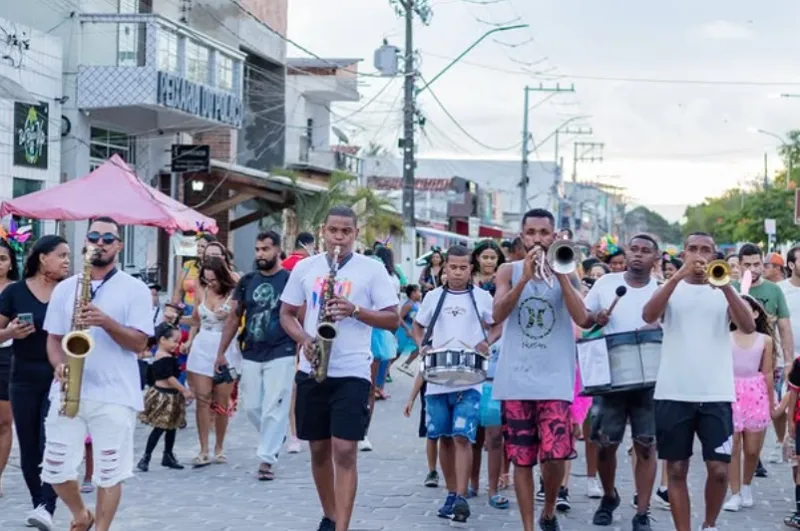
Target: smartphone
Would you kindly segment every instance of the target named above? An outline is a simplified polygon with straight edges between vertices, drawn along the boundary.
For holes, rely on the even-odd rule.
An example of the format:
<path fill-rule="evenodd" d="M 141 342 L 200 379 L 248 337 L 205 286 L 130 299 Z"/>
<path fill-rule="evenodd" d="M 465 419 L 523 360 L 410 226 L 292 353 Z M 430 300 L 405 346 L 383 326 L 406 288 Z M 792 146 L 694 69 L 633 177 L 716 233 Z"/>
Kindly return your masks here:
<path fill-rule="evenodd" d="M 31 313 L 21 313 L 17 315 L 17 317 L 21 322 L 28 324 L 32 326 L 34 325 L 33 314 Z"/>

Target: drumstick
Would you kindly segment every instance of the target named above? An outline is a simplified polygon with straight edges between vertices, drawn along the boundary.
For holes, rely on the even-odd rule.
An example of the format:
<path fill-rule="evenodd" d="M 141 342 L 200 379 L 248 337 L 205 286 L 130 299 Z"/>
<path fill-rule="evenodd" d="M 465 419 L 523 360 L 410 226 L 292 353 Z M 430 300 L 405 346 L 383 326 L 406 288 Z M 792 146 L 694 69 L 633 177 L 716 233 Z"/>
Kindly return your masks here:
<path fill-rule="evenodd" d="M 469 350 L 473 350 L 475 349 L 463 341 L 459 339 L 459 341 L 463 346 Z M 487 359 L 488 359 L 488 355 L 478 351 L 475 351 L 477 354 Z"/>
<path fill-rule="evenodd" d="M 619 301 L 627 292 L 627 287 L 623 285 L 618 287 L 615 292 L 615 297 L 610 305 L 608 309 L 608 314 L 610 315 Z M 590 329 L 589 333 L 595 333 L 603 327 L 597 324 Z"/>

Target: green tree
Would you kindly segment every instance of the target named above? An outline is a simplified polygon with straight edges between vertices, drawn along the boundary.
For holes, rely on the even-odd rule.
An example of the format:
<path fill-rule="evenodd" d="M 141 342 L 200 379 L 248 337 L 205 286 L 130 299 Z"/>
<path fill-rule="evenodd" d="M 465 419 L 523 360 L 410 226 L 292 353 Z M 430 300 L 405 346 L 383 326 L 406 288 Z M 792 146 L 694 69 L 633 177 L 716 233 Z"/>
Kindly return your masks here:
<path fill-rule="evenodd" d="M 661 215 L 643 206 L 638 206 L 626 214 L 624 220 L 625 233 L 629 236 L 639 232 L 646 232 L 652 234 L 664 243 L 678 244 L 681 240 L 681 231 L 679 223 L 670 223 Z"/>

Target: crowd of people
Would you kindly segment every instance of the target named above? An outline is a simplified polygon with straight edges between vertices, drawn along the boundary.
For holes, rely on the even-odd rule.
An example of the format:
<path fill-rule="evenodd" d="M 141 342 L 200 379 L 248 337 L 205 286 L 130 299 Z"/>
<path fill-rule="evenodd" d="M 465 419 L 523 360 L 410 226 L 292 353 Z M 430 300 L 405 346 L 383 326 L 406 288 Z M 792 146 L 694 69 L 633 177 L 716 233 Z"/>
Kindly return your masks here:
<path fill-rule="evenodd" d="M 91 220 L 84 244 L 89 262 L 90 298 L 80 301 L 81 264 L 71 264 L 69 244 L 59 236 L 45 235 L 32 245 L 19 271 L 19 244 L 0 238 L 0 478 L 8 460 L 14 425 L 32 508 L 24 520 L 29 526 L 50 531 L 58 500 L 71 514 L 70 531 L 109 530 L 127 478 L 149 471 L 153 454 L 163 437 L 162 467 L 184 469 L 174 454 L 179 432 L 194 421 L 198 438 L 192 469 L 227 463 L 225 444 L 230 417 L 241 410 L 258 432 L 254 480 L 280 482 L 279 456 L 307 448 L 322 512 L 319 531 L 348 530 L 356 497 L 358 452 L 373 450 L 368 434 L 376 400 L 386 400 L 393 370 L 414 379 L 403 413 L 410 418 L 421 395 L 418 435 L 425 440 L 427 467 L 422 482 L 429 487 L 445 486 L 446 497 L 436 516 L 465 523 L 481 490 L 482 462 L 486 453 L 488 505 L 502 512 L 512 504 L 503 492 L 513 487 L 524 531 L 534 529 L 534 500 L 543 503 L 537 525 L 546 531 L 559 529 L 558 514 L 570 510 L 570 462 L 582 451 L 586 459 L 586 496 L 598 500 L 593 525 L 610 526 L 622 500 L 615 483 L 618 451 L 629 429 L 634 481 L 632 530 L 649 531 L 651 501 L 671 510 L 675 529 L 687 531 L 692 527 L 686 478 L 697 435 L 708 474 L 702 529 L 715 529 L 720 510 L 739 511 L 754 506 L 752 478 L 769 474 L 759 458 L 770 423 L 779 440 L 768 459 L 773 463 L 795 459 L 800 367 L 795 361 L 794 337 L 800 322 L 800 247 L 766 257 L 757 245 L 744 244 L 735 255 L 721 256 L 710 234 L 694 232 L 686 238 L 680 258 L 663 252 L 652 235 L 636 234 L 623 245 L 608 237 L 567 273 L 558 272 L 547 257 L 549 247 L 573 236 L 556 228 L 552 214 L 537 208 L 524 214 L 518 239 L 431 250 L 417 284 L 408 282 L 384 243 L 357 252 L 358 222 L 351 208 L 338 206 L 328 212 L 319 240 L 302 232 L 288 250 L 277 232 L 265 231 L 256 236 L 254 270 L 238 271 L 231 252 L 211 235 L 197 234 L 197 257 L 185 263 L 165 305 L 160 302 L 161 285 L 148 285 L 116 268 L 122 245 L 120 226 L 110 217 Z M 661 330 L 660 365 L 655 381 L 594 396 L 586 396 L 575 346 L 645 330 Z M 430 354 L 450 347 L 469 350 L 486 359 L 486 380 L 456 387 L 426 380 L 425 366 Z M 85 359 L 78 415 L 63 415 L 64 390 L 71 379 L 62 339 L 77 327 L 88 330 L 94 341 L 94 353 Z M 326 375 L 319 377 L 317 326 L 323 319 L 337 324 Z M 732 282 L 709 285 L 709 262 L 725 260 Z M 150 427 L 143 454 L 134 456 L 134 432 L 138 421 Z M 800 474 L 795 466 L 796 503 L 785 524 L 800 529 Z M 97 503 L 91 511 L 80 496 L 97 489 Z M 539 465 L 538 488 L 532 470 Z"/>

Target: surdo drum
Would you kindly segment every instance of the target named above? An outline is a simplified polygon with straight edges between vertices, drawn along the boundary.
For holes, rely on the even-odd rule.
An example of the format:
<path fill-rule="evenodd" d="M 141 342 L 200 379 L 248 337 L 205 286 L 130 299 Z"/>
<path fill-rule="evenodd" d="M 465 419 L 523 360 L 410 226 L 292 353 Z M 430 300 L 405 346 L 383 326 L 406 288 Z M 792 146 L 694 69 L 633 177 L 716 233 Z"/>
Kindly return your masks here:
<path fill-rule="evenodd" d="M 443 348 L 428 351 L 422 358 L 422 376 L 428 382 L 452 387 L 472 385 L 482 383 L 487 377 L 488 357 L 474 350 L 464 349 Z"/>
<path fill-rule="evenodd" d="M 579 361 L 583 375 L 587 360 L 581 359 L 582 353 L 591 351 L 594 358 L 591 362 L 595 369 L 601 367 L 600 373 L 604 373 L 607 365 L 609 378 L 594 378 L 594 381 L 589 381 L 591 377 L 584 378 L 582 396 L 593 396 L 625 391 L 651 388 L 655 386 L 659 368 L 663 333 L 662 329 L 648 329 L 612 334 L 596 338 L 578 341 Z M 605 348 L 580 348 L 599 341 L 605 342 Z"/>

